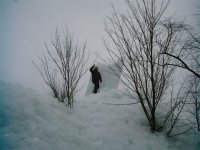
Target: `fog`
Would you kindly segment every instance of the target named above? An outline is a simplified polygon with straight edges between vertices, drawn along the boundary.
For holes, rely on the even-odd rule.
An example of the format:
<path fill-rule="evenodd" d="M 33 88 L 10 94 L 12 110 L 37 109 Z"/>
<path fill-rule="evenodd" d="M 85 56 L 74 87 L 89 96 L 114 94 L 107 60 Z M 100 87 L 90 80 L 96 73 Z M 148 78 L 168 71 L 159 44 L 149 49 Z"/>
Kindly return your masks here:
<path fill-rule="evenodd" d="M 27 87 L 30 87 L 39 91 L 43 92 L 44 84 L 38 72 L 32 62 L 37 60 L 36 54 L 39 54 L 44 48 L 44 42 L 50 42 L 56 29 L 63 30 L 67 24 L 68 27 L 71 33 L 73 33 L 75 39 L 82 43 L 86 40 L 88 49 L 91 53 L 90 63 L 94 62 L 95 53 L 104 56 L 104 48 L 102 42 L 102 38 L 105 37 L 104 26 L 104 20 L 112 11 L 111 5 L 113 4 L 117 10 L 124 11 L 127 9 L 124 0 L 1 0 L 0 5 L 0 19 L 1 17 L 0 30 L 1 35 L 0 38 L 0 79 L 6 82 L 17 83 L 21 84 Z M 193 23 L 192 14 L 197 13 L 198 0 L 172 0 L 166 14 L 175 15 L 179 18 L 185 19 L 189 23 Z M 86 77 L 84 82 L 87 82 L 88 77 Z M 86 76 L 90 76 L 88 72 Z"/>

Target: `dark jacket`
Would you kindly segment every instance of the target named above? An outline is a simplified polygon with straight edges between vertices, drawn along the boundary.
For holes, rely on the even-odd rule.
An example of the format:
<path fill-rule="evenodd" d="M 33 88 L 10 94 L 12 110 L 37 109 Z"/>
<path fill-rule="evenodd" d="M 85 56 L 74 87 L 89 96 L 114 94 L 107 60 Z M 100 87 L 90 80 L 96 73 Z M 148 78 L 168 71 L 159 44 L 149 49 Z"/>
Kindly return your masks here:
<path fill-rule="evenodd" d="M 95 84 L 99 84 L 99 81 L 102 82 L 102 80 L 100 72 L 99 73 L 98 69 L 96 69 L 95 70 L 94 65 L 90 68 L 90 72 L 92 73 L 92 82 Z"/>

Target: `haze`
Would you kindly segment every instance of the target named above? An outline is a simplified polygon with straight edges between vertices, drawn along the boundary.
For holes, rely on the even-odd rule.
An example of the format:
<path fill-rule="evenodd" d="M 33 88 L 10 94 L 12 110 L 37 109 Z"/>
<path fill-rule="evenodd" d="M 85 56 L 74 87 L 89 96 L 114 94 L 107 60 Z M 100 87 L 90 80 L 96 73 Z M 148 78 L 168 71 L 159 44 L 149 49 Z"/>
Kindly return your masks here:
<path fill-rule="evenodd" d="M 91 52 L 91 64 L 94 60 L 94 54 L 97 53 L 103 56 L 104 54 L 103 49 L 102 38 L 105 37 L 104 26 L 104 19 L 113 11 L 111 6 L 113 3 L 117 10 L 124 11 L 127 9 L 124 0 L 1 0 L 0 5 L 0 19 L 1 17 L 0 30 L 1 35 L 0 38 L 0 80 L 13 83 L 18 83 L 42 92 L 44 85 L 42 79 L 32 63 L 32 61 L 36 60 L 36 54 L 43 50 L 44 50 L 44 41 L 48 42 L 51 40 L 56 29 L 63 30 L 67 23 L 67 25 L 70 31 L 74 35 L 75 39 L 82 43 L 86 40 L 88 48 Z M 166 14 L 175 15 L 185 20 L 189 23 L 193 23 L 192 15 L 198 12 L 198 0 L 172 0 Z"/>

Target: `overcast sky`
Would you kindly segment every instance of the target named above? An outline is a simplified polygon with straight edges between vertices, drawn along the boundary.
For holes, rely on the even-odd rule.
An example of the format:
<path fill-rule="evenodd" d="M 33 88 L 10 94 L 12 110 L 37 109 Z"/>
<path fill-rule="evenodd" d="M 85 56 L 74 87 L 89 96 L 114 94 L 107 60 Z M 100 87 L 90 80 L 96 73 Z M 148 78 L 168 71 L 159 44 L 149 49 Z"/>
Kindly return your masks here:
<path fill-rule="evenodd" d="M 126 10 L 126 5 L 123 0 L 1 0 L 0 3 L 0 71 L 0 80 L 15 83 L 19 83 L 32 88 L 41 90 L 41 83 L 42 81 L 38 73 L 31 62 L 36 59 L 36 53 L 37 53 L 44 49 L 44 41 L 49 42 L 57 28 L 62 30 L 67 23 L 69 29 L 74 35 L 75 38 L 81 42 L 87 41 L 88 48 L 91 51 L 92 55 L 97 51 L 100 55 L 104 48 L 102 43 L 102 39 L 105 35 L 103 22 L 106 16 L 107 16 L 112 12 L 111 4 L 115 5 L 116 9 L 122 11 Z M 178 17 L 186 18 L 189 23 L 191 20 L 191 15 L 197 12 L 198 0 L 171 0 L 171 2 L 167 14 L 174 14 Z"/>

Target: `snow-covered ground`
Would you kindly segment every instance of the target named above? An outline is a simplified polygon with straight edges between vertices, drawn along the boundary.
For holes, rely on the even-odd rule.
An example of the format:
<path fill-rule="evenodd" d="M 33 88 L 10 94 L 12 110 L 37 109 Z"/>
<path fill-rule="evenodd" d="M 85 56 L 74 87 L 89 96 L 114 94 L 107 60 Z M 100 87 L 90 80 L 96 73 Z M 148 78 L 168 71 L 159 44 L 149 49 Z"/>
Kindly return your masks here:
<path fill-rule="evenodd" d="M 5 150 L 15 149 L 20 150 L 200 150 L 200 140 L 197 135 L 184 136 L 168 139 L 161 133 L 151 133 L 148 126 L 142 111 L 140 109 L 140 105 L 109 105 L 105 103 L 130 103 L 132 100 L 118 91 L 105 89 L 96 95 L 92 94 L 86 97 L 80 98 L 75 101 L 73 110 L 67 107 L 48 96 L 42 95 L 32 89 L 28 89 L 20 85 L 7 84 L 0 81 L 0 149 Z"/>

